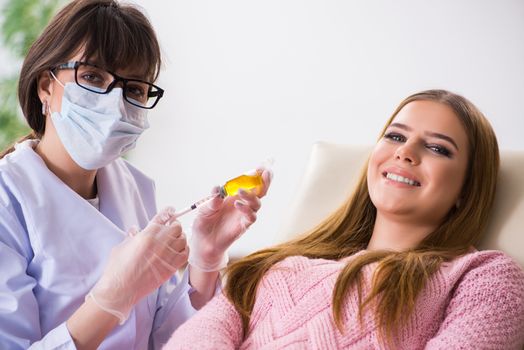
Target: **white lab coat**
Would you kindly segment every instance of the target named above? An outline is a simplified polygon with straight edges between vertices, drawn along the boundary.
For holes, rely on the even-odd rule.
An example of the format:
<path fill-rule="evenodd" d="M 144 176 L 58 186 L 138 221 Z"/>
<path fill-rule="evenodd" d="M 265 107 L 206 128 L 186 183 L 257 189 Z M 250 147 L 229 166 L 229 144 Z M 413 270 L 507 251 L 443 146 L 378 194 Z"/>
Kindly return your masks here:
<path fill-rule="evenodd" d="M 156 213 L 154 186 L 152 181 L 124 160 L 118 159 L 97 172 L 97 184 L 100 207 L 99 211 L 66 185 L 48 169 L 43 161 L 34 151 L 35 141 L 25 141 L 17 146 L 15 151 L 0 160 L 0 349 L 75 349 L 74 345 L 64 323 L 82 303 L 86 295 L 101 275 L 112 248 L 124 239 L 126 232 L 135 225 L 143 229 Z M 174 276 L 170 281 L 138 303 L 125 323 L 115 329 L 101 345 L 99 349 L 138 349 L 159 348 L 168 338 L 175 328 L 195 312 L 189 301 L 190 288 L 186 272 L 181 281 Z"/>

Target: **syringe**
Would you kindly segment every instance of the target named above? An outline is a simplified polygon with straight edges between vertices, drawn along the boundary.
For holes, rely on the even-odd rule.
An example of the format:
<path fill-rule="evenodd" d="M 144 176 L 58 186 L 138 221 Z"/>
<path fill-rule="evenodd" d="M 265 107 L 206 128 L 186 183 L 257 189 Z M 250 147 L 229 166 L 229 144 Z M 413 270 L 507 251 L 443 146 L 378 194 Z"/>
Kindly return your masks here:
<path fill-rule="evenodd" d="M 220 195 L 220 192 L 205 197 L 182 210 L 181 211 L 174 214 L 174 219 L 176 219 L 194 210 L 200 206 L 200 205 L 205 203 L 210 200 Z"/>
<path fill-rule="evenodd" d="M 237 177 L 228 181 L 222 186 L 220 188 L 219 192 L 210 195 L 198 201 L 186 208 L 177 213 L 174 214 L 174 220 L 192 211 L 201 205 L 214 198 L 218 196 L 226 197 L 229 196 L 233 196 L 237 194 L 239 189 L 250 190 L 255 188 L 259 188 L 263 186 L 263 182 L 261 174 L 258 170 L 253 173 L 248 175 L 244 174 Z"/>

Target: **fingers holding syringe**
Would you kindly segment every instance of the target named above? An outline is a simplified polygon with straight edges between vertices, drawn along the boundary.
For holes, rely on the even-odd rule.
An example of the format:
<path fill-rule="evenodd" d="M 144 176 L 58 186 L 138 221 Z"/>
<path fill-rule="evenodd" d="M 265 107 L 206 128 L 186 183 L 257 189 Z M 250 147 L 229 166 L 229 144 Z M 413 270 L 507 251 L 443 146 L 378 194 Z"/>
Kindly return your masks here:
<path fill-rule="evenodd" d="M 171 246 L 164 244 L 156 245 L 151 253 L 150 259 L 151 265 L 162 271 L 163 270 L 167 272 L 167 275 L 175 273 L 180 268 L 187 262 L 189 254 L 189 249 L 185 237 L 177 239 L 178 242 L 174 242 Z M 166 273 L 160 275 L 166 276 Z"/>
<path fill-rule="evenodd" d="M 162 225 L 166 225 L 168 224 L 174 219 L 175 215 L 175 208 L 169 206 L 164 208 L 160 211 L 151 219 L 150 223 L 154 223 Z"/>
<path fill-rule="evenodd" d="M 152 235 L 159 244 L 167 249 L 173 249 L 175 253 L 182 251 L 187 244 L 185 235 L 179 222 L 176 220 L 175 209 L 171 207 L 167 207 L 162 210 L 156 215 L 152 219 L 144 231 Z"/>
<path fill-rule="evenodd" d="M 167 226 L 174 226 L 179 225 L 177 218 L 178 217 L 176 211 L 174 207 L 168 206 L 163 209 L 159 212 L 151 219 L 150 224 L 154 223 L 155 224 Z"/>
<path fill-rule="evenodd" d="M 248 192 L 241 189 L 238 194 L 239 198 L 234 203 L 234 207 L 241 213 L 240 222 L 244 230 L 248 228 L 252 224 L 256 221 L 257 217 L 257 211 L 260 209 L 261 205 L 260 199 L 252 192 Z"/>
<path fill-rule="evenodd" d="M 176 269 L 182 266 L 187 260 L 189 251 L 186 237 L 179 222 L 177 221 L 173 221 L 166 224 L 151 223 L 145 230 L 155 242 L 152 246 L 154 256 L 160 259 L 164 263 Z"/>
<path fill-rule="evenodd" d="M 258 190 L 257 194 L 260 199 L 266 195 L 271 183 L 273 177 L 273 173 L 271 169 L 264 167 L 258 167 L 256 172 L 260 173 L 263 181 L 263 186 Z"/>
<path fill-rule="evenodd" d="M 211 192 L 211 196 L 213 196 L 208 202 L 202 205 L 199 209 L 199 214 L 204 217 L 208 217 L 213 215 L 219 211 L 223 205 L 224 199 L 220 194 L 220 186 L 216 186 L 212 188 Z"/>
<path fill-rule="evenodd" d="M 248 210 L 244 207 L 251 209 L 255 213 L 260 209 L 261 205 L 261 201 L 259 197 L 257 192 L 253 190 L 247 191 L 243 189 L 239 189 L 238 194 L 238 199 L 234 201 L 235 208 L 242 208 Z"/>
<path fill-rule="evenodd" d="M 162 256 L 167 263 L 178 268 L 182 266 L 187 261 L 189 253 L 189 247 L 188 249 L 187 239 L 184 233 L 181 233 L 181 235 L 175 238 L 170 239 L 165 241 L 161 244 L 156 247 L 156 252 L 155 252 L 157 256 Z"/>

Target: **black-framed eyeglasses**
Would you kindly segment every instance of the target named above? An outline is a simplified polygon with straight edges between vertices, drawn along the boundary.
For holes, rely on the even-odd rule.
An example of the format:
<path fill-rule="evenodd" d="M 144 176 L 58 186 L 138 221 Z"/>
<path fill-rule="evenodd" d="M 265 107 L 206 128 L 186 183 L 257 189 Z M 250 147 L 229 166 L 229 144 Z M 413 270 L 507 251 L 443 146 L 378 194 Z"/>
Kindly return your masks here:
<path fill-rule="evenodd" d="M 102 94 L 107 94 L 115 87 L 118 82 L 122 82 L 123 97 L 129 103 L 140 108 L 151 109 L 155 106 L 163 95 L 164 90 L 153 84 L 142 80 L 134 79 L 129 79 L 121 77 L 114 73 L 101 68 L 87 62 L 75 61 L 65 63 L 52 67 L 52 71 L 63 69 L 74 69 L 75 73 L 75 80 L 76 84 L 85 89 L 92 92 Z"/>

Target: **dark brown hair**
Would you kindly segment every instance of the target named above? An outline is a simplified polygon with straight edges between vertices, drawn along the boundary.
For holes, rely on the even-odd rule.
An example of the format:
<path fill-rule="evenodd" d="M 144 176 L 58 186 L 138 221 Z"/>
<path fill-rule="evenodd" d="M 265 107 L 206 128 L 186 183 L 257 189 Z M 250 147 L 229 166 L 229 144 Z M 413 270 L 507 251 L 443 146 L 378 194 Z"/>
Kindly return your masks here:
<path fill-rule="evenodd" d="M 428 90 L 410 96 L 402 101 L 384 127 L 381 137 L 400 110 L 410 102 L 421 100 L 435 101 L 450 106 L 463 126 L 469 142 L 468 162 L 465 180 L 462 189 L 460 206 L 451 208 L 439 227 L 429 235 L 415 248 L 404 252 L 378 251 L 365 252 L 350 260 L 340 273 L 333 291 L 333 311 L 336 324 L 342 330 L 343 305 L 347 291 L 356 286 L 360 302 L 359 312 L 361 316 L 366 305 L 374 305 L 372 309 L 383 340 L 394 342 L 395 332 L 410 316 L 418 296 L 430 276 L 439 268 L 441 263 L 467 252 L 469 248 L 477 242 L 487 222 L 494 198 L 499 164 L 499 151 L 496 137 L 488 121 L 474 105 L 462 96 L 443 90 Z M 352 255 L 366 248 L 371 237 L 376 217 L 376 209 L 369 196 L 366 178 L 366 164 L 354 192 L 341 207 L 317 227 L 292 241 L 254 253 L 232 264 L 226 271 L 228 280 L 224 291 L 242 317 L 244 332 L 247 331 L 256 296 L 256 291 L 263 276 L 272 266 L 287 257 L 296 255 L 335 260 Z M 373 262 L 378 262 L 369 294 L 362 296 L 361 268 Z"/>
<path fill-rule="evenodd" d="M 52 19 L 43 32 L 31 46 L 22 65 L 18 88 L 19 101 L 26 120 L 33 132 L 22 139 L 41 138 L 45 130 L 45 117 L 42 113 L 42 104 L 39 98 L 37 89 L 39 75 L 59 64 L 64 63 L 83 49 L 84 55 L 83 60 L 93 61 L 99 66 L 111 71 L 130 68 L 139 73 L 141 78 L 152 82 L 157 78 L 161 64 L 161 53 L 156 35 L 149 21 L 140 10 L 129 4 L 121 4 L 115 0 L 75 0 L 68 4 Z"/>

